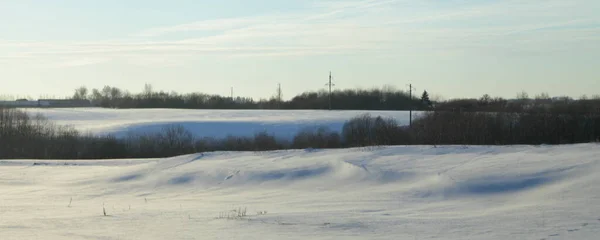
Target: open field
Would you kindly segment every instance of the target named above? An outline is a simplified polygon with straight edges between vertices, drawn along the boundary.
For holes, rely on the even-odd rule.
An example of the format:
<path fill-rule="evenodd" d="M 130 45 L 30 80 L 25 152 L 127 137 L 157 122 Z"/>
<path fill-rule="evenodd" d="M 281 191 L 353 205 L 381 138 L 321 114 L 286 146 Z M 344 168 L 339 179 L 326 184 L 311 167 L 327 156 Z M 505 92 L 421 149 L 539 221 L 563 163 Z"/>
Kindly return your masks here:
<path fill-rule="evenodd" d="M 129 133 L 146 133 L 160 131 L 163 127 L 173 124 L 182 125 L 196 136 L 225 137 L 229 135 L 238 136 L 248 136 L 263 131 L 281 138 L 291 139 L 300 129 L 307 127 L 326 126 L 333 130 L 340 131 L 344 122 L 360 114 L 369 113 L 374 116 L 390 117 L 396 119 L 400 124 L 409 125 L 409 112 L 399 111 L 332 111 L 310 110 L 193 110 L 171 109 L 115 109 L 93 108 L 78 108 L 60 109 L 22 109 L 31 114 L 41 113 L 53 122 L 62 125 L 70 125 L 83 132 L 90 132 L 94 134 L 113 134 L 119 138 Z"/>
<path fill-rule="evenodd" d="M 258 152 L 223 152 L 198 154 L 161 159 L 85 161 L 0 160 L 0 229 L 3 239 L 321 239 L 546 239 L 597 239 L 600 230 L 600 147 L 596 143 L 558 146 L 465 147 L 459 146 L 435 147 L 425 146 Z"/>

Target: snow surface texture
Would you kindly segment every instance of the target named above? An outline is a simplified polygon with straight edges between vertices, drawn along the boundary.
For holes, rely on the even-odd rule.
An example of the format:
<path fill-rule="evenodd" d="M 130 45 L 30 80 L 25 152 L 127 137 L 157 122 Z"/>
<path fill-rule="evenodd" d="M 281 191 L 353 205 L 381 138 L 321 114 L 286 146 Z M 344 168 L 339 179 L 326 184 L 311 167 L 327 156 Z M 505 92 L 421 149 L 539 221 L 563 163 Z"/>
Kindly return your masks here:
<path fill-rule="evenodd" d="M 259 132 L 265 131 L 280 138 L 291 139 L 300 130 L 307 127 L 314 127 L 325 126 L 335 131 L 340 131 L 345 121 L 362 114 L 369 113 L 373 116 L 392 117 L 400 124 L 409 125 L 409 112 L 401 111 L 334 111 L 312 110 L 192 110 L 170 109 L 119 109 L 85 108 L 59 109 L 23 109 L 32 115 L 39 113 L 56 123 L 62 125 L 70 125 L 81 131 L 96 134 L 112 134 L 120 138 L 130 133 L 149 133 L 161 131 L 165 126 L 176 124 L 184 127 L 198 137 L 214 137 L 221 138 L 229 135 L 236 136 L 252 136 Z"/>
<path fill-rule="evenodd" d="M 600 226 L 600 144 L 581 144 L 562 146 L 463 147 L 459 146 L 437 147 L 424 146 L 368 148 L 329 150 L 299 150 L 250 153 L 223 152 L 198 154 L 161 159 L 91 161 L 0 160 L 0 230 L 3 239 L 411 239 L 598 239 Z"/>

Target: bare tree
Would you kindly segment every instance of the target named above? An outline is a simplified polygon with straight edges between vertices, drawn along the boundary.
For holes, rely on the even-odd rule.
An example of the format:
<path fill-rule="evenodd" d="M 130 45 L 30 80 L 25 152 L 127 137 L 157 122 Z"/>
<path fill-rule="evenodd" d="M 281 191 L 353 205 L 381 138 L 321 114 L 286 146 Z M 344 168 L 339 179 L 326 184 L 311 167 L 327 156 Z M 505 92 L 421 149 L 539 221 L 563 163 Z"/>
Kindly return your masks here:
<path fill-rule="evenodd" d="M 111 89 L 113 89 L 109 86 L 104 86 L 101 92 L 104 99 L 110 99 L 111 93 Z"/>
<path fill-rule="evenodd" d="M 487 105 L 491 103 L 492 101 L 492 99 L 490 95 L 489 94 L 485 94 L 479 99 L 479 103 L 482 105 Z"/>
<path fill-rule="evenodd" d="M 93 89 L 90 97 L 92 101 L 100 101 L 102 98 L 102 93 L 97 89 Z"/>
<path fill-rule="evenodd" d="M 548 93 L 544 92 L 543 93 L 536 95 L 535 98 L 537 100 L 547 100 L 551 99 Z"/>
<path fill-rule="evenodd" d="M 440 102 L 445 101 L 445 99 L 442 95 L 438 94 L 433 94 L 435 95 L 430 96 L 430 100 L 433 102 Z"/>
<path fill-rule="evenodd" d="M 74 94 L 73 99 L 84 100 L 82 99 L 87 99 L 88 94 L 88 90 L 87 87 L 83 86 L 80 87 L 76 89 Z"/>
<path fill-rule="evenodd" d="M 518 93 L 517 94 L 517 99 L 522 100 L 528 100 L 529 98 L 529 96 L 527 92 L 523 91 L 522 91 Z"/>
<path fill-rule="evenodd" d="M 110 98 L 114 100 L 115 99 L 121 98 L 122 96 L 122 92 L 119 88 L 115 87 L 112 87 L 110 90 Z"/>
<path fill-rule="evenodd" d="M 144 86 L 144 90 L 143 93 L 146 98 L 150 98 L 153 92 L 153 88 L 151 84 L 146 83 Z"/>

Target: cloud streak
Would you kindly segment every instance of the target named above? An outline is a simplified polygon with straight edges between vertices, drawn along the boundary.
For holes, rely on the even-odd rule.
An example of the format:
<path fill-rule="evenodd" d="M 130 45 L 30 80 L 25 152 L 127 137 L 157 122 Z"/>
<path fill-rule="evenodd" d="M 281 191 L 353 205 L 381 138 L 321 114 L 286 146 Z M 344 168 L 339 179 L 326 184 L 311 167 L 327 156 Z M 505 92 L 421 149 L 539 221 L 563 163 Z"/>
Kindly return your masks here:
<path fill-rule="evenodd" d="M 221 19 L 200 21 L 192 23 L 176 25 L 176 26 L 159 27 L 145 30 L 139 33 L 134 34 L 133 36 L 138 37 L 154 37 L 169 34 L 181 32 L 208 31 L 221 31 L 240 28 L 250 26 L 253 24 L 255 24 L 266 21 L 268 19 L 252 18 L 231 18 L 227 19 Z"/>
<path fill-rule="evenodd" d="M 433 55 L 450 51 L 464 53 L 470 51 L 503 52 L 508 49 L 512 52 L 538 52 L 568 51 L 581 46 L 590 46 L 600 38 L 600 18 L 589 8 L 600 5 L 594 1 L 583 0 L 575 1 L 506 1 L 441 7 L 434 1 L 368 0 L 352 1 L 344 0 L 319 2 L 307 11 L 249 17 L 205 20 L 171 26 L 164 26 L 143 30 L 121 40 L 115 41 L 77 42 L 0 42 L 0 58 L 10 59 L 61 57 L 66 62 L 57 65 L 64 67 L 80 66 L 105 62 L 109 59 L 144 57 L 154 57 L 158 59 L 186 57 L 259 57 L 312 56 L 344 54 L 412 54 Z M 164 37 L 175 37 L 180 33 L 185 33 L 186 37 L 175 40 L 160 40 Z M 145 61 L 151 64 L 165 61 Z"/>

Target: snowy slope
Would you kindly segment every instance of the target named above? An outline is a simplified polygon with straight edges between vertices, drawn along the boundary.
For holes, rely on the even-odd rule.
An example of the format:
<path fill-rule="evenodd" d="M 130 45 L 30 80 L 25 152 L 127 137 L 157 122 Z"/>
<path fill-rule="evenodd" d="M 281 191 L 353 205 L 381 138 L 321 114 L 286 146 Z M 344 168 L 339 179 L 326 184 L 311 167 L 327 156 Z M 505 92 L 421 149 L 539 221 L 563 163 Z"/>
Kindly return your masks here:
<path fill-rule="evenodd" d="M 23 109 L 31 114 L 40 113 L 56 123 L 62 125 L 70 125 L 81 131 L 97 134 L 106 134 L 110 133 L 120 137 L 125 135 L 129 132 L 144 133 L 160 131 L 165 125 L 177 124 L 183 126 L 197 136 L 225 137 L 229 135 L 240 136 L 250 136 L 262 131 L 266 131 L 279 137 L 290 139 L 300 130 L 305 127 L 326 126 L 333 130 L 339 131 L 345 121 L 364 113 L 370 113 L 374 116 L 391 117 L 395 119 L 401 124 L 409 125 L 409 113 L 401 111 L 332 111 L 310 110 L 193 110 L 171 109 L 114 109 L 92 108 L 74 108 L 72 109 Z"/>
<path fill-rule="evenodd" d="M 600 148 L 597 143 L 565 146 L 462 147 L 454 146 L 433 148 L 428 146 L 371 148 L 330 150 L 305 150 L 246 153 L 223 152 L 199 154 L 162 159 L 92 161 L 0 161 L 0 230 L 4 239 L 411 239 L 596 239 L 600 232 Z M 240 208 L 246 208 L 248 216 L 238 219 L 218 219 Z M 108 215 L 103 217 L 103 204 Z"/>

